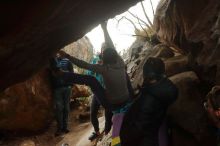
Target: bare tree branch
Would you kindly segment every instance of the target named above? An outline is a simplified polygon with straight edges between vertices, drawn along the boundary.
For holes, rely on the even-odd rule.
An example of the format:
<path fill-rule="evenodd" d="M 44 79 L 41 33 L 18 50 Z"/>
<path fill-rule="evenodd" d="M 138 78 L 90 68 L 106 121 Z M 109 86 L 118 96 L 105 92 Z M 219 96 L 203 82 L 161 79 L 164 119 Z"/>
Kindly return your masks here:
<path fill-rule="evenodd" d="M 148 16 L 146 12 L 142 1 L 140 2 L 145 16 L 146 17 L 149 24 L 150 24 L 151 28 L 153 28 L 153 25 Z"/>
<path fill-rule="evenodd" d="M 112 40 L 108 32 L 107 27 L 107 21 L 103 21 L 101 24 L 101 27 L 103 31 L 104 35 L 104 36 L 106 47 L 115 48 Z"/>
<path fill-rule="evenodd" d="M 150 27 L 145 21 L 139 18 L 131 12 L 128 10 L 128 13 L 134 17 L 134 18 L 139 19 L 140 19 L 140 21 L 146 25 L 148 27 Z"/>
<path fill-rule="evenodd" d="M 133 26 L 135 30 L 138 29 L 133 21 L 125 16 L 123 16 L 118 20 L 118 24 L 122 19 L 125 19 L 129 21 Z"/>
<path fill-rule="evenodd" d="M 135 15 L 129 11 L 128 10 L 129 14 L 130 14 L 138 20 L 140 26 L 140 22 L 143 22 L 149 30 L 153 31 L 152 27 L 146 23 L 146 22 L 141 19 L 136 15 Z"/>
<path fill-rule="evenodd" d="M 148 33 L 143 27 L 140 23 L 140 20 L 138 19 L 139 24 L 143 31 L 146 33 L 147 37 L 149 37 L 149 34 Z"/>
<path fill-rule="evenodd" d="M 155 14 L 153 6 L 152 1 L 153 0 L 150 0 L 152 10 L 153 14 L 154 17 Z"/>

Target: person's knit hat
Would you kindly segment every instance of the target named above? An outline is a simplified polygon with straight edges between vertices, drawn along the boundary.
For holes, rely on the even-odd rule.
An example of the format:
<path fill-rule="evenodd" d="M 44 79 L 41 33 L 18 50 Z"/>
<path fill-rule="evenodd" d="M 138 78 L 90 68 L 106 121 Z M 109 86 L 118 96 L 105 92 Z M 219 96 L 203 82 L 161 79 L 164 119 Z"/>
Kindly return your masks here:
<path fill-rule="evenodd" d="M 118 55 L 117 52 L 114 48 L 106 48 L 103 52 L 102 56 L 103 54 L 102 58 L 103 56 L 102 60 L 103 58 L 103 63 L 106 64 L 115 64 L 117 61 L 118 56 L 117 58 Z"/>
<path fill-rule="evenodd" d="M 159 78 L 165 76 L 165 66 L 164 62 L 159 58 L 151 57 L 149 58 L 148 58 L 143 67 L 143 75 L 144 77 L 153 78 Z"/>

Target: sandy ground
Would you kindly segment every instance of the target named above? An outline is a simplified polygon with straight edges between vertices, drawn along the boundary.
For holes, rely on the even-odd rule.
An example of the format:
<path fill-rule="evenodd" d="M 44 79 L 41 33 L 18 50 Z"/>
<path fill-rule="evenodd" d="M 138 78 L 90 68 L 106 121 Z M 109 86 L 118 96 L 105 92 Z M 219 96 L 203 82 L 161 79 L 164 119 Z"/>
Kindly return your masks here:
<path fill-rule="evenodd" d="M 62 141 L 61 141 L 55 146 L 62 146 L 62 144 L 66 143 L 70 145 L 68 146 L 91 146 L 91 142 L 88 139 L 88 138 L 93 131 L 93 128 L 90 123 L 84 123 L 86 124 L 82 124 L 74 128 L 75 129 L 68 134 L 66 135 L 65 136 Z M 99 119 L 100 123 L 100 127 L 103 127 L 104 123 L 104 118 L 101 118 Z"/>
<path fill-rule="evenodd" d="M 5 138 L 0 138 L 0 146 L 62 146 L 62 144 L 66 143 L 70 146 L 90 146 L 92 145 L 88 138 L 93 131 L 93 128 L 90 122 L 89 123 L 89 118 L 86 120 L 87 122 L 82 123 L 77 120 L 75 115 L 79 113 L 79 111 L 72 111 L 70 117 L 70 124 L 69 122 L 70 131 L 68 134 L 60 136 L 61 137 L 55 137 L 54 134 L 56 130 L 56 122 L 53 122 L 49 128 L 45 132 L 38 135 L 23 137 L 13 137 L 13 136 Z M 100 128 L 101 130 L 104 124 L 104 118 L 99 118 L 100 124 Z"/>

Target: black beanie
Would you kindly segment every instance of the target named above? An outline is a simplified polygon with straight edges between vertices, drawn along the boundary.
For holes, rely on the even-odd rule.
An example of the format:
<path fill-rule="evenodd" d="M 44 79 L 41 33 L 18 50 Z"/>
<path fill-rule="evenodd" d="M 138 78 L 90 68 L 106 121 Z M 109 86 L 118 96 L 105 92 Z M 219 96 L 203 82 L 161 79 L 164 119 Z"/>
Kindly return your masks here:
<path fill-rule="evenodd" d="M 115 64 L 117 61 L 118 56 L 117 58 L 118 55 L 117 52 L 114 48 L 107 48 L 103 51 L 102 58 L 103 56 L 102 60 L 103 58 L 103 63 L 106 64 Z"/>
<path fill-rule="evenodd" d="M 163 77 L 165 73 L 165 66 L 164 62 L 159 58 L 151 57 L 149 58 L 148 58 L 143 67 L 143 75 L 144 77 L 157 78 Z"/>

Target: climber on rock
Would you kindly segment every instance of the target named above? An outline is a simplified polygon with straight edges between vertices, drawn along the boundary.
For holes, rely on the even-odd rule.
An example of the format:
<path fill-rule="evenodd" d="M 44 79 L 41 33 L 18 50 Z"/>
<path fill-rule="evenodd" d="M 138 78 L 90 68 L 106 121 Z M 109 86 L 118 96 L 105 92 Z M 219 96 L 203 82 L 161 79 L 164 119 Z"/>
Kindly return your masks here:
<path fill-rule="evenodd" d="M 96 99 L 106 110 L 110 110 L 114 113 L 113 120 L 113 135 L 116 139 L 119 135 L 121 124 L 123 120 L 123 115 L 129 108 L 131 104 L 133 95 L 133 89 L 131 85 L 130 80 L 126 71 L 126 67 L 124 62 L 117 52 L 113 45 L 112 41 L 109 41 L 110 37 L 107 31 L 107 22 L 103 22 L 102 26 L 104 33 L 105 38 L 105 42 L 102 49 L 102 54 L 103 64 L 90 64 L 69 55 L 64 52 L 63 53 L 71 62 L 79 67 L 90 70 L 95 73 L 101 74 L 103 78 L 105 87 L 102 86 L 94 77 L 87 75 L 83 75 L 72 73 L 65 72 L 61 72 L 62 76 L 67 82 L 86 85 L 90 87 L 94 94 Z M 107 132 L 104 133 L 107 134 Z"/>
<path fill-rule="evenodd" d="M 96 99 L 106 110 L 110 110 L 114 113 L 113 122 L 113 130 L 112 134 L 116 139 L 119 135 L 121 124 L 123 120 L 123 116 L 129 108 L 133 99 L 133 89 L 128 75 L 126 71 L 126 67 L 122 59 L 114 48 L 105 48 L 102 55 L 103 60 L 103 64 L 91 64 L 84 61 L 78 59 L 69 55 L 64 52 L 62 52 L 64 56 L 70 60 L 73 63 L 79 67 L 89 70 L 102 75 L 104 82 L 105 87 L 103 87 L 95 77 L 89 75 L 85 75 L 73 73 L 65 72 L 59 70 L 56 74 L 63 77 L 66 82 L 72 84 L 78 84 L 85 85 L 89 86 L 94 94 Z M 107 134 L 107 132 L 104 133 Z"/>
<path fill-rule="evenodd" d="M 69 110 L 70 98 L 72 90 L 72 84 L 70 83 L 65 82 L 61 76 L 56 76 L 55 73 L 57 70 L 61 70 L 67 72 L 73 73 L 73 68 L 72 64 L 68 59 L 63 56 L 62 56 L 60 52 L 58 52 L 55 58 L 51 59 L 50 65 L 51 73 L 50 77 L 51 81 L 51 85 L 53 94 L 53 98 L 54 102 L 56 119 L 57 123 L 57 130 L 55 134 L 55 136 L 58 136 L 62 134 L 63 133 L 67 133 L 69 132 L 68 125 Z"/>
<path fill-rule="evenodd" d="M 104 89 L 100 84 L 94 77 L 86 75 L 82 75 L 71 73 L 64 73 L 63 77 L 64 76 L 68 82 L 76 83 L 80 84 L 84 84 L 88 85 L 96 96 L 97 99 L 102 106 L 106 109 L 114 110 L 115 109 L 119 109 L 117 108 L 122 107 L 132 100 L 130 96 L 133 92 L 130 84 L 131 84 L 128 76 L 126 72 L 126 68 L 125 64 L 123 60 L 117 52 L 109 35 L 107 31 L 107 23 L 106 21 L 101 24 L 104 33 L 105 41 L 102 48 L 102 58 L 103 64 L 91 64 L 71 56 L 62 51 L 63 55 L 65 55 L 71 62 L 79 67 L 89 70 L 102 75 L 104 81 L 105 87 Z"/>
<path fill-rule="evenodd" d="M 114 137 L 114 142 L 118 138 L 120 130 L 121 124 L 123 120 L 124 113 L 128 110 L 131 104 L 132 100 L 133 90 L 128 76 L 126 72 L 126 67 L 123 60 L 118 54 L 116 50 L 112 48 L 106 48 L 103 52 L 103 65 L 97 64 L 90 64 L 88 63 L 66 54 L 65 55 L 71 62 L 79 67 L 93 71 L 93 72 L 101 74 L 103 77 L 105 88 L 93 77 L 88 75 L 82 75 L 71 73 L 64 72 L 62 76 L 66 79 L 65 80 L 71 83 L 82 84 L 89 86 L 95 95 L 96 100 L 107 110 L 111 110 L 114 114 L 113 119 L 113 128 L 112 137 Z"/>
<path fill-rule="evenodd" d="M 160 59 L 151 57 L 145 63 L 143 69 L 143 75 L 144 81 L 141 88 L 138 96 L 133 103 L 128 111 L 125 115 L 120 134 L 121 146 L 159 146 L 158 137 L 159 129 L 166 115 L 167 108 L 175 101 L 178 95 L 178 90 L 174 84 L 166 77 L 165 72 L 165 66 L 164 62 Z"/>
<path fill-rule="evenodd" d="M 90 110 L 90 114 L 91 122 L 94 128 L 94 131 L 89 138 L 91 141 L 98 137 L 100 134 L 99 125 L 98 116 L 98 112 L 100 108 L 100 104 L 96 98 L 97 97 L 93 97 L 91 103 Z M 106 134 L 111 130 L 112 120 L 111 122 L 112 116 L 112 112 L 109 110 L 105 110 L 105 126 L 104 130 Z M 104 88 L 105 86 L 103 81 L 103 77 L 99 74 L 91 71 L 88 71 L 87 75 L 91 75 L 95 77 Z M 93 58 L 91 63 L 94 64 L 102 64 L 102 54 L 99 54 Z M 93 96 L 95 96 L 94 94 Z"/>
<path fill-rule="evenodd" d="M 62 75 L 65 79 L 67 81 L 71 83 L 84 84 L 90 87 L 93 92 L 96 96 L 96 98 L 99 102 L 105 109 L 109 109 L 112 110 L 117 109 L 120 107 L 122 107 L 130 101 L 131 101 L 130 93 L 132 93 L 133 92 L 128 90 L 130 89 L 127 85 L 131 83 L 126 72 L 125 67 L 124 61 L 122 59 L 118 54 L 116 50 L 111 48 L 108 48 L 103 51 L 103 63 L 102 65 L 98 64 L 91 64 L 71 56 L 63 52 L 66 57 L 73 63 L 79 67 L 101 74 L 103 77 L 105 88 L 103 88 L 99 82 L 93 77 L 88 75 L 82 75 L 73 73 L 63 72 Z"/>

